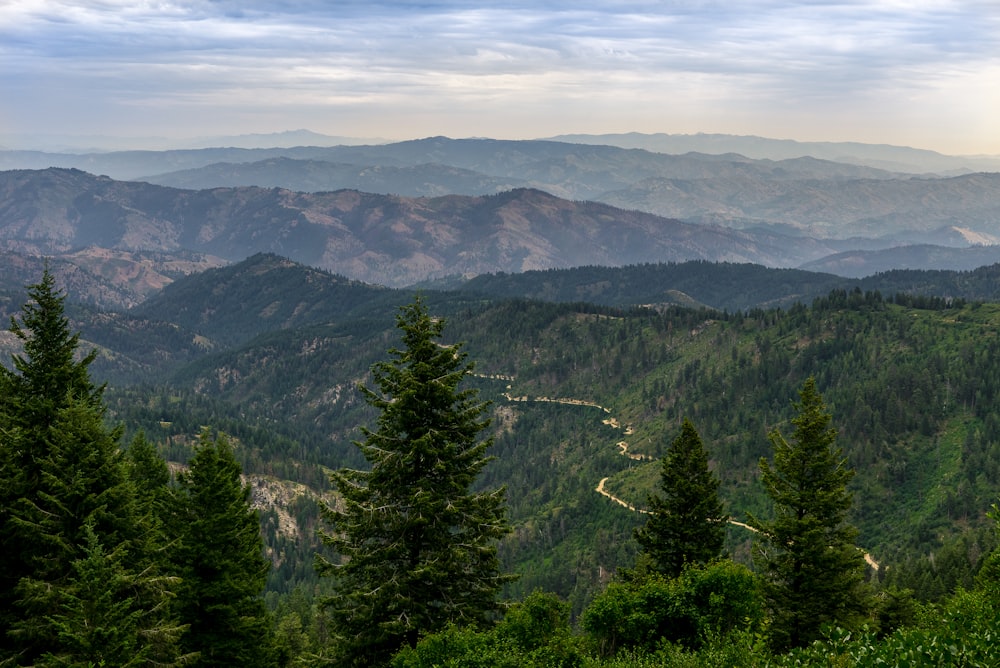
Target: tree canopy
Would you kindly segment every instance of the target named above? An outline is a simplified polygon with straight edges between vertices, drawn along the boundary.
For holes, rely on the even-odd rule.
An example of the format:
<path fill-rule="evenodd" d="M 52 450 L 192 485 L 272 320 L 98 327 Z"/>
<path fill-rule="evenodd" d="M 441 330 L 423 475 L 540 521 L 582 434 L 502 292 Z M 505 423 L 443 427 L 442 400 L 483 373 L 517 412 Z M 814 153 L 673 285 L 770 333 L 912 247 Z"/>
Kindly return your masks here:
<path fill-rule="evenodd" d="M 269 618 L 262 596 L 270 563 L 265 557 L 257 511 L 250 506 L 250 488 L 241 480 L 241 468 L 226 437 L 213 438 L 206 430 L 201 436 L 188 470 L 179 474 L 170 523 L 172 532 L 180 540 L 171 550 L 175 571 L 180 578 L 175 605 L 179 621 L 188 627 L 181 639 L 183 653 L 198 657 L 193 666 L 235 666 L 256 668 L 275 665 L 274 646 Z"/>
<path fill-rule="evenodd" d="M 91 382 L 88 369 L 96 354 L 79 355 L 79 334 L 72 333 L 64 311 L 65 295 L 56 289 L 54 278 L 46 268 L 39 283 L 28 287 L 30 302 L 23 307 L 21 323 L 12 318 L 11 331 L 22 341 L 24 354 L 13 356 L 13 370 L 0 367 L 0 630 L 0 661 L 32 666 L 35 662 L 80 665 L 93 660 L 118 664 L 125 657 L 153 656 L 169 639 L 171 628 L 162 605 L 167 589 L 145 554 L 134 491 L 119 448 L 120 429 L 105 426 L 102 389 Z M 120 623 L 104 649 L 88 629 L 113 619 Z M 120 597 L 112 606 L 93 584 L 106 575 Z"/>
<path fill-rule="evenodd" d="M 759 531 L 755 561 L 765 580 L 765 596 L 771 609 L 773 641 L 777 648 L 799 647 L 817 639 L 824 624 L 838 624 L 846 628 L 855 627 L 868 608 L 869 600 L 864 578 L 866 568 L 862 552 L 855 545 L 857 530 L 847 522 L 846 516 L 853 499 L 846 487 L 854 472 L 845 465 L 841 451 L 835 445 L 837 431 L 817 389 L 815 379 L 810 377 L 801 389 L 794 425 L 793 442 L 788 442 L 777 429 L 769 437 L 774 449 L 774 465 L 762 458 L 760 468 L 765 491 L 774 503 L 774 520 L 764 521 L 751 516 L 749 524 Z"/>
<path fill-rule="evenodd" d="M 389 349 L 391 359 L 376 363 L 372 370 L 375 388 L 361 387 L 366 402 L 379 411 L 376 429 L 363 428 L 364 441 L 355 442 L 371 466 L 370 470 L 339 469 L 331 474 L 339 498 L 323 512 L 332 530 L 322 536 L 335 555 L 317 562 L 322 573 L 336 576 L 337 594 L 328 601 L 342 665 L 380 665 L 403 646 L 414 646 L 420 637 L 451 624 L 474 624 L 489 618 L 497 608 L 496 595 L 507 577 L 501 573 L 495 543 L 508 532 L 504 490 L 473 491 L 474 482 L 490 458 L 485 454 L 492 441 L 480 436 L 490 423 L 475 389 L 460 389 L 460 382 L 474 369 L 460 345 L 438 343 L 445 321 L 432 317 L 420 297 L 400 309 L 397 319 L 403 347 Z"/>
<path fill-rule="evenodd" d="M 673 441 L 662 461 L 658 494 L 648 496 L 649 515 L 645 525 L 635 531 L 634 535 L 644 551 L 652 558 L 654 569 L 668 577 L 677 577 L 687 564 L 703 564 L 718 556 L 723 546 L 727 518 L 718 495 L 720 482 L 708 468 L 708 459 L 698 432 L 688 419 L 684 419 L 680 433 Z"/>

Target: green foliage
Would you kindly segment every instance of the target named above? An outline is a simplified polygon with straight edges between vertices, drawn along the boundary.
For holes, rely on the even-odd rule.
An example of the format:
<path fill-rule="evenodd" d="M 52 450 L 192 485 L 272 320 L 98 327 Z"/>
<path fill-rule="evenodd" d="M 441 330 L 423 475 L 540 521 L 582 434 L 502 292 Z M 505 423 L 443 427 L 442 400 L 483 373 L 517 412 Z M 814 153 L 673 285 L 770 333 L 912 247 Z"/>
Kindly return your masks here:
<path fill-rule="evenodd" d="M 460 668 L 515 668 L 525 665 L 524 658 L 509 638 L 499 638 L 494 634 L 479 632 L 470 628 L 461 628 L 454 625 L 449 625 L 443 629 L 423 638 L 413 647 L 405 646 L 398 652 L 389 665 L 393 668 L 433 668 L 437 667 Z"/>
<path fill-rule="evenodd" d="M 363 429 L 365 441 L 356 443 L 372 467 L 368 471 L 341 469 L 330 474 L 341 499 L 322 510 L 333 530 L 322 538 L 335 551 L 335 562 L 321 557 L 317 563 L 322 573 L 335 575 L 338 593 L 328 600 L 342 665 L 380 665 L 405 644 L 414 647 L 421 636 L 443 629 L 449 623 L 468 625 L 486 621 L 497 608 L 495 597 L 508 577 L 501 574 L 495 543 L 508 532 L 503 489 L 474 493 L 470 489 L 489 460 L 485 453 L 492 440 L 479 437 L 490 421 L 482 417 L 486 409 L 474 389 L 459 389 L 459 384 L 474 368 L 457 345 L 438 344 L 445 321 L 431 317 L 420 298 L 401 309 L 396 324 L 401 331 L 403 348 L 388 351 L 393 359 L 379 363 L 372 369 L 377 390 L 361 387 L 366 401 L 379 411 L 377 430 Z"/>
<path fill-rule="evenodd" d="M 24 355 L 13 355 L 14 372 L 0 366 L 0 377 L 6 387 L 5 398 L 16 412 L 12 415 L 23 428 L 42 429 L 55 412 L 73 398 L 97 408 L 104 388 L 95 387 L 90 378 L 88 368 L 96 357 L 97 351 L 93 350 L 77 360 L 80 334 L 71 332 L 69 322 L 64 313 L 66 296 L 56 288 L 54 276 L 46 269 L 39 283 L 28 287 L 30 301 L 23 306 L 21 324 L 12 316 L 10 330 L 23 344 Z"/>
<path fill-rule="evenodd" d="M 499 572 L 516 571 L 523 577 L 506 589 L 514 599 L 539 586 L 563 595 L 574 614 L 582 610 L 615 570 L 635 560 L 635 544 L 627 538 L 643 518 L 593 493 L 598 480 L 609 476 L 608 489 L 638 507 L 654 488 L 659 466 L 621 456 L 615 442 L 654 461 L 668 453 L 663 437 L 689 415 L 701 428 L 726 507 L 772 521 L 771 510 L 755 475 L 769 429 L 792 416 L 787 399 L 811 375 L 837 412 L 844 463 L 858 472 L 845 486 L 856 502 L 843 516 L 861 529 L 860 540 L 882 563 L 882 584 L 870 631 L 828 632 L 836 662 L 864 652 L 892 664 L 895 656 L 934 657 L 928 648 L 969 642 L 969 664 L 993 658 L 982 648 L 993 625 L 988 585 L 1000 581 L 995 535 L 987 535 L 985 513 L 1000 480 L 1000 306 L 942 298 L 894 296 L 843 288 L 807 306 L 726 314 L 678 308 L 624 310 L 578 303 L 557 305 L 438 294 L 429 297 L 486 373 L 505 377 L 462 379 L 494 403 L 478 416 L 499 457 L 477 471 L 472 492 L 507 486 L 513 532 L 498 545 Z M 345 311 L 281 301 L 269 321 L 310 328 L 266 333 L 250 342 L 209 356 L 184 328 L 164 331 L 110 314 L 89 321 L 86 339 L 110 344 L 108 355 L 82 355 L 50 279 L 43 278 L 15 331 L 24 351 L 0 377 L 0 622 L 3 657 L 30 644 L 21 662 L 72 663 L 88 642 L 89 619 L 114 620 L 103 645 L 168 664 L 179 658 L 169 639 L 177 625 L 160 605 L 174 585 L 160 563 L 170 543 L 156 523 L 163 510 L 166 468 L 149 442 L 134 440 L 120 461 L 118 431 L 104 425 L 104 395 L 89 377 L 113 369 L 129 383 L 144 375 L 123 371 L 117 351 L 138 334 L 144 341 L 131 349 L 153 360 L 143 374 L 198 357 L 199 361 L 155 387 L 115 388 L 108 393 L 115 419 L 145 430 L 175 462 L 188 460 L 190 436 L 207 423 L 222 427 L 239 437 L 234 457 L 245 470 L 327 488 L 322 466 L 363 468 L 364 456 L 349 440 L 379 411 L 347 390 L 380 355 L 391 336 L 391 317 L 374 305 L 362 320 Z M 760 632 L 703 633 L 696 642 L 661 643 L 641 654 L 581 658 L 581 640 L 564 630 L 540 644 L 558 606 L 540 601 L 491 630 L 447 629 L 454 643 L 467 643 L 466 661 L 536 663 L 582 660 L 592 665 L 732 665 L 741 650 L 750 666 L 777 660 L 759 646 Z M 260 516 L 276 567 L 268 578 L 269 602 L 276 606 L 279 659 L 319 664 L 330 658 L 330 624 L 311 593 L 296 601 L 293 591 L 322 592 L 308 561 L 318 508 L 309 493 L 287 505 L 305 539 L 278 533 L 276 509 Z M 728 532 L 727 550 L 748 561 L 749 543 L 735 527 Z M 584 280 L 573 288 L 580 297 L 628 287 Z M 825 666 L 830 660 L 810 645 L 791 656 Z M 971 275 L 956 277 L 946 294 L 961 294 Z M 292 291 L 309 286 L 291 273 L 281 280 Z M 558 396 L 593 403 L 564 405 L 535 399 Z M 600 423 L 609 414 L 629 426 L 629 432 Z M 896 284 L 933 278 L 899 274 Z M 913 601 L 943 601 L 939 607 L 924 608 Z M 59 558 L 35 570 L 43 554 Z M 510 402 L 503 391 L 532 398 Z M 975 274 L 993 281 L 997 268 Z M 238 334 L 241 341 L 271 325 Z M 317 324 L 336 313 L 336 324 Z"/>
<path fill-rule="evenodd" d="M 553 594 L 536 590 L 520 602 L 508 608 L 503 619 L 496 625 L 495 634 L 502 638 L 508 638 L 522 651 L 535 652 L 548 645 L 552 645 L 557 641 L 566 641 L 570 631 L 569 620 L 569 605 Z"/>
<path fill-rule="evenodd" d="M 171 659 L 170 640 L 172 626 L 162 607 L 170 585 L 152 568 L 132 487 L 118 447 L 120 431 L 105 427 L 102 389 L 91 383 L 88 370 L 94 353 L 77 358 L 79 334 L 71 334 L 63 309 L 65 297 L 57 292 L 51 275 L 45 270 L 41 282 L 28 288 L 32 302 L 23 307 L 23 326 L 12 320 L 12 331 L 23 342 L 24 356 L 14 355 L 14 369 L 0 372 L 0 544 L 0 660 L 26 665 L 49 660 L 77 665 L 100 650 L 116 656 L 149 656 L 168 664 Z M 119 623 L 104 640 L 88 634 L 94 619 Z M 105 574 L 117 595 L 112 603 L 96 587 Z M 105 640 L 108 647 L 94 649 Z"/>
<path fill-rule="evenodd" d="M 721 560 L 702 566 L 688 566 L 679 577 L 667 580 L 655 575 L 643 580 L 628 582 L 611 582 L 605 591 L 595 597 L 584 613 L 582 626 L 602 655 L 612 655 L 623 649 L 637 649 L 652 652 L 665 641 L 696 649 L 713 637 L 723 637 L 741 630 L 754 630 L 763 620 L 763 604 L 757 579 L 747 568 L 728 560 Z"/>
<path fill-rule="evenodd" d="M 177 656 L 176 643 L 183 629 L 171 621 L 166 613 L 170 587 L 176 583 L 167 577 L 151 577 L 149 572 L 137 573 L 129 569 L 130 556 L 122 544 L 110 553 L 105 551 L 89 522 L 84 528 L 85 544 L 80 558 L 73 562 L 73 571 L 68 586 L 57 589 L 55 613 L 49 618 L 59 642 L 42 656 L 37 665 L 46 666 L 77 666 L 81 665 L 108 666 L 173 665 Z"/>
<path fill-rule="evenodd" d="M 871 293 L 841 291 L 808 306 L 728 315 L 680 308 L 625 311 L 590 305 L 476 301 L 434 293 L 427 297 L 448 319 L 451 338 L 463 340 L 483 375 L 502 374 L 508 379 L 467 378 L 493 404 L 494 461 L 482 470 L 479 488 L 507 485 L 512 535 L 499 546 L 504 569 L 523 576 L 505 592 L 519 598 L 538 586 L 561 594 L 578 614 L 612 571 L 634 562 L 636 545 L 629 534 L 644 519 L 594 495 L 594 486 L 609 475 L 608 489 L 639 508 L 656 486 L 658 466 L 621 457 L 614 446 L 624 435 L 600 422 L 607 414 L 599 408 L 530 401 L 512 403 L 503 394 L 573 398 L 597 402 L 633 429 L 628 450 L 658 459 L 666 453 L 663 435 L 677 428 L 686 414 L 698 426 L 727 507 L 739 520 L 746 511 L 767 518 L 771 508 L 757 480 L 759 458 L 768 454 L 767 431 L 793 415 L 789 400 L 812 374 L 836 410 L 845 459 L 858 472 L 849 485 L 856 501 L 848 517 L 860 530 L 859 542 L 894 574 L 914 573 L 893 585 L 912 590 L 919 600 L 937 599 L 970 579 L 988 542 L 971 542 L 964 573 L 950 557 L 946 569 L 938 558 L 961 533 L 980 530 L 1000 477 L 1000 420 L 992 408 L 1000 398 L 1000 343 L 996 334 L 1000 311 L 994 303 L 954 307 L 943 301 L 930 310 L 898 305 Z M 189 456 L 184 443 L 205 424 L 213 424 L 240 439 L 239 458 L 244 470 L 299 481 L 322 493 L 329 484 L 321 468 L 364 468 L 364 458 L 352 444 L 358 425 L 373 422 L 376 413 L 349 388 L 385 350 L 392 335 L 390 316 L 273 334 L 190 367 L 168 387 L 112 389 L 111 404 L 117 419 L 144 429 L 170 459 L 183 462 Z M 314 586 L 313 574 L 297 555 L 311 556 L 314 515 L 300 515 L 305 537 L 273 571 L 268 589 L 289 592 L 299 583 Z M 725 548 L 738 560 L 750 562 L 750 533 L 731 527 Z"/>
<path fill-rule="evenodd" d="M 270 563 L 263 557 L 263 544 L 257 512 L 250 507 L 250 487 L 241 483 L 240 468 L 226 437 L 213 438 L 206 430 L 202 435 L 187 472 L 180 472 L 168 528 L 178 541 L 170 553 L 174 571 L 181 579 L 174 605 L 179 621 L 188 628 L 180 640 L 184 653 L 198 656 L 194 666 L 269 666 L 275 663 L 274 647 L 269 618 L 262 596 Z"/>
<path fill-rule="evenodd" d="M 614 571 L 634 561 L 636 546 L 628 537 L 643 518 L 595 495 L 596 482 L 609 476 L 607 489 L 638 508 L 656 488 L 659 466 L 619 456 L 614 443 L 627 439 L 630 451 L 658 460 L 667 450 L 662 434 L 676 430 L 686 415 L 697 425 L 720 485 L 719 496 L 738 520 L 745 512 L 768 519 L 771 506 L 758 481 L 758 459 L 769 454 L 768 431 L 793 415 L 789 400 L 812 374 L 836 413 L 846 463 L 858 473 L 848 484 L 855 501 L 847 517 L 860 531 L 858 540 L 884 567 L 892 586 L 913 590 L 917 600 L 938 600 L 959 585 L 968 586 L 989 543 L 977 539 L 1000 478 L 1000 418 L 994 408 L 1000 400 L 1000 307 L 942 298 L 884 298 L 852 288 L 856 285 L 890 294 L 900 289 L 925 289 L 934 276 L 895 275 L 893 287 L 856 280 L 810 305 L 726 314 L 675 307 L 628 310 L 582 303 L 552 304 L 433 293 L 426 298 L 449 322 L 450 337 L 464 342 L 480 373 L 506 378 L 467 378 L 492 404 L 495 460 L 483 469 L 477 488 L 507 487 L 512 534 L 498 547 L 504 570 L 523 576 L 504 593 L 516 598 L 538 587 L 560 593 L 578 614 Z M 391 310 L 375 306 L 364 319 L 344 312 L 331 323 L 268 333 L 244 345 L 209 353 L 155 387 L 111 388 L 109 399 L 116 420 L 145 430 L 171 460 L 186 461 L 189 436 L 208 423 L 234 435 L 241 444 L 237 454 L 244 470 L 301 482 L 322 493 L 329 485 L 322 468 L 365 468 L 364 458 L 352 444 L 359 424 L 372 424 L 376 413 L 351 388 L 383 354 L 393 335 Z M 268 586 L 274 593 L 316 584 L 310 563 L 315 517 L 297 504 L 294 514 L 306 538 L 293 547 L 286 536 Z M 562 397 L 596 402 L 635 432 L 628 436 L 599 423 L 607 415 L 599 408 L 506 399 L 507 389 L 513 396 Z M 580 281 L 577 295 L 630 290 L 628 274 L 592 274 Z M 750 533 L 730 527 L 725 548 L 735 559 L 750 562 Z M 939 294 L 964 295 L 964 284 L 997 275 L 994 269 L 954 275 Z M 656 272 L 641 273 L 646 291 L 663 291 Z M 735 266 L 738 286 L 754 277 Z M 970 536 L 964 556 L 952 542 Z M 711 277 L 712 265 L 695 269 Z M 302 313 L 320 313 L 305 303 Z"/>
<path fill-rule="evenodd" d="M 568 620 L 569 606 L 553 594 L 536 591 L 520 602 L 511 605 L 504 617 L 495 627 L 487 631 L 479 631 L 452 626 L 421 639 L 414 648 L 405 647 L 392 659 L 392 668 L 431 668 L 435 666 L 490 667 L 575 668 L 585 663 L 582 639 L 572 635 Z"/>
<path fill-rule="evenodd" d="M 881 640 L 867 628 L 852 632 L 841 629 L 831 629 L 826 636 L 807 647 L 792 651 L 775 662 L 779 666 L 841 666 L 853 668 L 874 668 L 882 666 L 917 667 L 930 666 L 964 666 L 984 668 L 1000 665 L 1000 645 L 997 641 L 997 619 L 1000 614 L 995 596 L 984 591 L 972 592 L 960 591 L 940 609 L 933 609 L 925 622 L 915 626 L 902 628 Z"/>
<path fill-rule="evenodd" d="M 681 434 L 676 437 L 662 461 L 659 490 L 659 495 L 651 495 L 648 500 L 648 518 L 644 527 L 636 530 L 635 537 L 645 552 L 651 556 L 656 570 L 667 577 L 678 577 L 687 564 L 704 564 L 718 556 L 723 546 L 727 517 L 724 513 L 718 496 L 719 482 L 709 469 L 707 456 L 697 432 L 689 420 L 685 419 L 681 428 Z"/>
<path fill-rule="evenodd" d="M 774 645 L 780 649 L 802 646 L 817 638 L 822 627 L 827 624 L 838 624 L 855 629 L 869 609 L 868 593 L 865 587 L 863 555 L 854 544 L 857 531 L 845 521 L 852 500 L 846 485 L 854 473 L 845 467 L 840 450 L 835 448 L 836 433 L 813 378 L 808 378 L 801 391 L 797 417 L 793 418 L 795 442 L 791 444 L 775 429 L 770 436 L 774 449 L 774 466 L 763 458 L 760 464 L 764 489 L 775 503 L 775 520 L 764 522 L 752 517 L 750 523 L 759 533 L 760 541 L 755 560 L 765 579 L 765 593 L 771 613 L 771 629 Z"/>

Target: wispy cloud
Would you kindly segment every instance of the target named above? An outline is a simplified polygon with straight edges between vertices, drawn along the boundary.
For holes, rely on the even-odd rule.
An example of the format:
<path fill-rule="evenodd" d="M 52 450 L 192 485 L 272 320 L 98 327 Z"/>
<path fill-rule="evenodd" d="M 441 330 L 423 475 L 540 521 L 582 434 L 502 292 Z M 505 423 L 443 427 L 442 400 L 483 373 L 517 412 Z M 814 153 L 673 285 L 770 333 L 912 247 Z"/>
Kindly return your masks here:
<path fill-rule="evenodd" d="M 888 141 L 901 141 L 924 127 L 929 144 L 965 150 L 978 142 L 1000 152 L 1000 130 L 993 124 L 1000 83 L 1000 11 L 994 2 L 919 0 L 876 2 L 705 1 L 521 2 L 488 5 L 466 2 L 177 1 L 173 2 L 15 0 L 0 5 L 0 87 L 14 93 L 0 101 L 0 121 L 20 133 L 41 132 L 57 123 L 86 132 L 140 132 L 152 122 L 164 133 L 190 135 L 237 131 L 267 131 L 307 125 L 321 131 L 390 136 L 440 133 L 533 136 L 562 131 L 719 131 L 809 135 L 814 138 L 873 140 L 882 131 Z"/>

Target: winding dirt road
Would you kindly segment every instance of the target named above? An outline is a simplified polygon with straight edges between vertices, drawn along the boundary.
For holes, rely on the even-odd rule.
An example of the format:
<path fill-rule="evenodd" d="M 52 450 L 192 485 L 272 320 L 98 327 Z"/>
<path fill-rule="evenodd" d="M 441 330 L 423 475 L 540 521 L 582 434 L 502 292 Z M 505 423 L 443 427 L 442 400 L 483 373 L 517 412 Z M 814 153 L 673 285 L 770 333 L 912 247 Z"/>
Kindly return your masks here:
<path fill-rule="evenodd" d="M 610 409 L 592 401 L 568 398 L 513 396 L 510 392 L 506 392 L 502 395 L 510 402 L 544 402 L 597 408 L 610 415 Z M 635 506 L 607 491 L 605 487 L 610 477 L 606 476 L 599 481 L 595 491 L 615 503 L 630 511 L 650 515 L 649 511 Z M 628 443 L 623 440 L 616 443 L 620 455 L 624 456 L 637 461 L 651 461 L 656 459 L 649 455 L 630 453 Z M 861 548 L 857 549 L 862 550 L 866 563 L 875 571 L 879 571 L 879 565 L 872 556 Z M 727 523 L 756 533 L 757 530 L 745 523 L 730 517 Z M 614 416 L 602 419 L 602 423 L 616 429 L 621 428 L 621 424 Z M 625 425 L 624 435 L 630 435 L 635 432 L 630 425 Z M 495 376 L 507 380 L 514 380 L 513 375 Z"/>

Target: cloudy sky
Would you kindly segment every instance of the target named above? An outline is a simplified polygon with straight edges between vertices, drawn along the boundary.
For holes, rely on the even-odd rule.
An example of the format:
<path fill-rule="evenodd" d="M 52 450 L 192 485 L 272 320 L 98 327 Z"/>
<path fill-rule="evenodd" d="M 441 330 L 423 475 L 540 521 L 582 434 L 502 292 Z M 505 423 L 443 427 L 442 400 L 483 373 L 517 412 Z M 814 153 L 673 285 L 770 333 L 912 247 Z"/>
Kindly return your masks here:
<path fill-rule="evenodd" d="M 822 0 L 630 0 L 612 1 L 508 0 L 491 4 L 460 0 L 395 1 L 335 0 L 0 0 L 0 143 L 26 145 L 44 134 L 182 138 L 308 129 L 332 135 L 402 139 L 434 135 L 533 138 L 565 133 L 652 132 L 680 133 L 715 132 L 810 140 L 845 140 L 909 145 L 960 154 L 1000 154 L 1000 0 L 888 0 L 881 2 L 826 2 Z"/>

